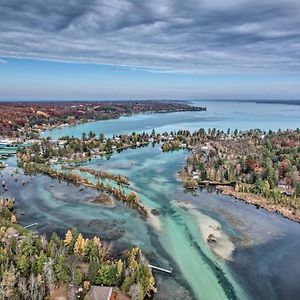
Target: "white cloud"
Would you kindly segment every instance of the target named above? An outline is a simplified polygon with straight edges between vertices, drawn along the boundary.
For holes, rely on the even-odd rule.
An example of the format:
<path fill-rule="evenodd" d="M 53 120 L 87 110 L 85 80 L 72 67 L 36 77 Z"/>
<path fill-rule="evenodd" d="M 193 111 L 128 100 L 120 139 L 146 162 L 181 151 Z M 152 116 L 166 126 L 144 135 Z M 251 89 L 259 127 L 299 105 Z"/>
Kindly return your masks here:
<path fill-rule="evenodd" d="M 72 61 L 145 68 L 153 70 L 158 69 L 165 72 L 183 72 L 207 74 L 228 73 L 248 74 L 257 73 L 300 73 L 300 48 L 300 6 L 297 0 L 232 0 L 228 1 L 206 0 L 156 0 L 150 1 L 128 0 L 69 0 L 62 2 L 58 0 L 49 0 L 43 3 L 33 0 L 11 0 L 0 3 L 0 57 L 21 57 L 65 61 Z"/>

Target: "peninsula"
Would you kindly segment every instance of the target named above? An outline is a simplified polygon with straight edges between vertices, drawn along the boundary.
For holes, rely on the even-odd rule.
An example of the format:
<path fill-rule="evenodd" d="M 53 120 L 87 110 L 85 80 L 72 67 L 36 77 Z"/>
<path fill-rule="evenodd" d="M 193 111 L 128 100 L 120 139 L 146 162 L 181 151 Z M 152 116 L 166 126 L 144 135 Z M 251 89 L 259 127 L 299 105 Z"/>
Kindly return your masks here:
<path fill-rule="evenodd" d="M 279 213 L 285 217 L 300 223 L 300 129 L 274 132 L 270 131 L 252 130 L 243 132 L 233 131 L 222 132 L 217 130 L 211 130 L 207 132 L 201 130 L 192 134 L 186 133 L 180 136 L 186 146 L 193 145 L 192 154 L 187 158 L 185 166 L 181 173 L 186 188 L 194 190 L 201 185 L 212 185 L 224 194 L 229 195 L 254 205 L 258 208 L 262 207 L 270 211 Z M 178 144 L 168 142 L 168 149 L 176 149 Z"/>
<path fill-rule="evenodd" d="M 89 101 L 47 102 L 26 102 L 0 102 L 0 137 L 13 137 L 11 138 L 25 137 L 36 138 L 41 131 L 53 128 L 100 120 L 116 119 L 122 116 L 129 116 L 140 113 L 161 113 L 187 111 L 203 111 L 207 108 L 190 105 L 175 101 Z"/>

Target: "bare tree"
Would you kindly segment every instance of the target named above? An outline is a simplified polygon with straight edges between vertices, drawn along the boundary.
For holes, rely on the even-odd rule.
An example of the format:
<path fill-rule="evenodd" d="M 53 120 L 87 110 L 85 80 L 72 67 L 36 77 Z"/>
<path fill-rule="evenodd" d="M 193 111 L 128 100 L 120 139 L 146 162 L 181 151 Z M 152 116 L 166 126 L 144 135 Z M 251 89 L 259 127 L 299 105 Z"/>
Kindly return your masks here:
<path fill-rule="evenodd" d="M 54 289 L 55 279 L 55 275 L 53 270 L 54 260 L 52 258 L 48 258 L 50 259 L 45 263 L 44 268 L 45 275 L 47 283 L 48 286 L 50 291 Z"/>

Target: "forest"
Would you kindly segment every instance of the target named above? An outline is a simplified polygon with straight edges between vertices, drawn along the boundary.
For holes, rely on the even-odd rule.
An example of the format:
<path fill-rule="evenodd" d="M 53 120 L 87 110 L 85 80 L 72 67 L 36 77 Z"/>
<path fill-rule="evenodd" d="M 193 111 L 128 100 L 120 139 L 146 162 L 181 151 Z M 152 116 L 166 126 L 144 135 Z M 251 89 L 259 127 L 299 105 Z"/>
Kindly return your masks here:
<path fill-rule="evenodd" d="M 29 230 L 18 224 L 15 212 L 14 211 L 14 199 L 0 199 L 0 298 L 5 299 L 47 299 L 57 290 L 65 287 L 69 299 L 89 299 L 86 295 L 91 286 L 96 285 L 112 286 L 122 293 L 138 299 L 143 299 L 153 296 L 156 290 L 154 277 L 140 249 L 135 247 L 112 257 L 111 251 L 112 245 L 106 244 L 97 236 L 86 238 L 74 228 L 67 231 L 63 239 L 54 232 L 49 239 L 45 236 Z"/>
<path fill-rule="evenodd" d="M 20 102 L 0 102 L 0 137 L 11 137 L 16 138 L 20 137 L 24 138 L 38 138 L 40 130 L 42 130 L 67 125 L 73 125 L 90 121 L 114 119 L 124 116 L 128 116 L 139 113 L 159 113 L 185 111 L 199 111 L 206 110 L 206 108 L 198 107 L 173 101 L 87 101 L 45 102 L 29 102 L 24 101 Z"/>
<path fill-rule="evenodd" d="M 203 139 L 188 158 L 183 172 L 185 179 L 184 183 L 187 188 L 193 189 L 202 184 L 225 185 L 232 186 L 235 192 L 256 194 L 263 197 L 272 203 L 292 210 L 294 214 L 299 214 L 300 204 L 300 131 L 300 129 L 274 132 L 250 131 L 211 140 Z"/>

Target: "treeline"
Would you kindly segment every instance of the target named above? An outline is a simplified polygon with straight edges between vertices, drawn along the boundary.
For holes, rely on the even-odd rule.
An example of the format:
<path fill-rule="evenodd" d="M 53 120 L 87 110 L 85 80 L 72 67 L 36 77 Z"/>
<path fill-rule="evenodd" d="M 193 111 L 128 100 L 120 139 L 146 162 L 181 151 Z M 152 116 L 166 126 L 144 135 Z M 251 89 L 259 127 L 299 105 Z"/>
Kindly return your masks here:
<path fill-rule="evenodd" d="M 204 137 L 188 158 L 184 169 L 185 177 L 185 184 L 187 188 L 195 188 L 199 184 L 203 183 L 214 184 L 228 184 L 235 185 L 237 191 L 253 193 L 264 197 L 275 203 L 291 208 L 295 211 L 300 208 L 300 129 L 292 130 L 273 132 L 274 131 L 264 132 L 256 130 L 227 135 L 211 140 Z"/>
<path fill-rule="evenodd" d="M 40 130 L 57 127 L 63 125 L 71 125 L 96 120 L 116 119 L 122 116 L 128 116 L 139 113 L 166 112 L 189 111 L 201 111 L 207 109 L 203 108 L 181 103 L 161 101 L 130 101 L 110 102 L 106 101 L 100 102 L 71 102 L 4 102 L 0 103 L 0 136 L 19 137 L 31 137 L 38 138 Z"/>
<path fill-rule="evenodd" d="M 82 138 L 76 138 L 67 136 L 63 137 L 58 141 L 51 141 L 48 139 L 42 139 L 27 148 L 19 149 L 18 155 L 23 161 L 41 163 L 48 163 L 55 159 L 60 162 L 78 162 L 90 159 L 96 155 L 102 155 L 116 151 L 121 151 L 128 148 L 135 148 L 149 145 L 151 143 L 155 144 L 160 142 L 160 134 L 157 134 L 157 136 L 154 131 L 150 134 L 146 133 L 141 133 L 139 134 L 134 132 L 129 135 L 116 135 L 111 138 L 106 138 L 102 133 L 97 137 L 95 133 L 91 132 L 87 135 L 83 133 Z"/>
<path fill-rule="evenodd" d="M 157 133 L 153 129 L 151 133 L 139 133 L 133 132 L 130 134 L 115 135 L 111 138 L 107 138 L 102 132 L 98 135 L 91 131 L 88 133 L 83 133 L 81 138 L 77 138 L 68 136 L 61 137 L 59 141 L 52 141 L 48 139 L 41 139 L 29 147 L 19 149 L 18 155 L 24 160 L 28 162 L 32 161 L 38 163 L 48 163 L 54 159 L 58 161 L 70 162 L 75 161 L 82 161 L 90 159 L 94 156 L 98 155 L 102 155 L 116 151 L 121 151 L 128 148 L 133 148 L 145 146 L 152 144 L 154 145 L 162 143 L 162 150 L 167 151 L 176 150 L 182 148 L 191 148 L 204 139 L 213 140 L 225 135 L 225 132 L 214 129 L 206 131 L 201 129 L 196 132 L 192 133 L 186 130 L 172 131 L 170 133 L 166 132 L 161 134 Z"/>
<path fill-rule="evenodd" d="M 108 183 L 103 183 L 101 180 L 96 183 L 92 183 L 87 179 L 79 175 L 69 171 L 60 171 L 53 168 L 47 165 L 39 164 L 31 162 L 32 163 L 23 163 L 24 172 L 29 174 L 36 173 L 41 173 L 52 177 L 57 179 L 66 181 L 72 183 L 76 185 L 83 185 L 87 187 L 94 188 L 102 192 L 106 192 L 114 196 L 116 200 L 123 202 L 129 207 L 139 212 L 143 217 L 147 217 L 147 210 L 142 204 L 139 199 L 137 194 L 133 191 L 127 194 L 117 186 L 113 187 Z"/>
<path fill-rule="evenodd" d="M 163 142 L 162 149 L 164 152 L 178 150 L 183 148 L 188 149 L 192 149 L 197 146 L 198 146 L 200 142 L 202 143 L 210 141 L 215 141 L 232 139 L 247 138 L 258 138 L 268 133 L 259 129 L 254 129 L 246 131 L 238 131 L 237 129 L 233 130 L 229 129 L 225 131 L 214 128 L 210 128 L 206 130 L 204 128 L 200 128 L 199 130 L 192 132 L 188 130 L 171 131 L 170 133 L 166 133 L 162 134 L 162 140 Z"/>
<path fill-rule="evenodd" d="M 62 284 L 68 284 L 70 299 L 79 298 L 83 299 L 91 285 L 102 285 L 118 287 L 129 296 L 135 296 L 137 300 L 152 296 L 156 291 L 155 280 L 150 269 L 147 265 L 140 249 L 134 248 L 121 254 L 119 259 L 112 258 L 109 252 L 110 247 L 102 243 L 99 237 L 95 236 L 90 240 L 74 229 L 67 232 L 63 240 L 54 232 L 49 240 L 44 236 L 38 235 L 17 224 L 13 210 L 13 199 L 0 199 L 0 297 L 4 299 L 48 299 L 51 293 Z"/>
<path fill-rule="evenodd" d="M 236 183 L 234 189 L 236 192 L 247 193 L 252 193 L 263 197 L 268 200 L 268 202 L 287 208 L 294 212 L 294 214 L 299 214 L 297 213 L 300 209 L 300 194 L 295 194 L 289 195 L 276 188 L 271 188 L 267 180 L 258 179 L 255 184 Z"/>
<path fill-rule="evenodd" d="M 118 184 L 129 186 L 130 184 L 128 178 L 125 178 L 127 177 L 121 175 L 117 175 L 107 172 L 103 171 L 99 171 L 89 168 L 83 167 L 79 167 L 79 171 L 88 173 L 98 178 L 104 179 L 108 179 L 114 181 Z"/>

